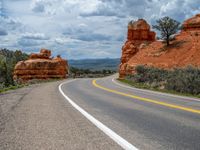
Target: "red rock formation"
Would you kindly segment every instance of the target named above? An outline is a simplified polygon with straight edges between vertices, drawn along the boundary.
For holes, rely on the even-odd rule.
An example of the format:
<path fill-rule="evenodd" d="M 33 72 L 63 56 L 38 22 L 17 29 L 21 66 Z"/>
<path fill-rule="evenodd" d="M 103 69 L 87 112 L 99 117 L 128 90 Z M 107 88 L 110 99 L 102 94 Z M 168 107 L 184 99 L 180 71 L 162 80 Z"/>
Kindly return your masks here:
<path fill-rule="evenodd" d="M 67 70 L 68 66 L 67 61 L 63 59 L 59 56 L 53 59 L 50 58 L 51 54 L 51 51 L 45 49 L 41 49 L 40 53 L 38 54 L 31 54 L 28 60 L 24 61 L 21 61 L 16 64 L 14 71 L 14 79 L 16 80 L 20 80 L 25 81 L 33 79 L 41 79 L 60 78 L 66 78 Z"/>
<path fill-rule="evenodd" d="M 142 40 L 138 42 L 138 39 L 136 40 L 131 39 L 131 42 L 129 39 L 125 44 L 122 49 L 122 62 L 120 66 L 120 71 L 119 71 L 121 79 L 122 78 L 128 74 L 133 74 L 134 70 L 137 65 L 143 65 L 152 66 L 165 69 L 171 69 L 179 67 L 185 67 L 189 65 L 200 67 L 200 15 L 197 15 L 187 20 L 183 23 L 183 29 L 175 38 L 175 40 L 171 41 L 170 47 L 166 47 L 161 41 L 157 41 L 149 42 L 149 44 L 144 44 L 147 42 Z M 148 26 L 145 27 L 148 28 Z"/>
<path fill-rule="evenodd" d="M 122 78 L 128 73 L 127 70 L 127 63 L 130 59 L 131 57 L 137 53 L 139 49 L 142 45 L 141 44 L 146 42 L 147 45 L 150 42 L 155 41 L 155 32 L 150 31 L 150 25 L 143 19 L 138 19 L 140 20 L 133 22 L 132 20 L 128 25 L 128 29 L 127 40 L 122 48 L 122 54 L 120 68 L 119 72 L 120 76 L 120 78 Z"/>
<path fill-rule="evenodd" d="M 128 41 L 155 41 L 155 32 L 150 31 L 150 26 L 144 19 L 140 19 L 137 21 L 133 21 L 129 22 L 128 27 L 128 33 L 127 37 Z"/>
<path fill-rule="evenodd" d="M 184 20 L 183 27 L 184 32 L 185 31 L 189 31 L 200 30 L 200 14 L 197 14 L 197 15 L 191 18 L 186 20 L 185 22 Z"/>
<path fill-rule="evenodd" d="M 46 49 L 41 49 L 39 54 L 32 53 L 29 57 L 29 59 L 49 59 L 51 55 L 51 51 Z"/>

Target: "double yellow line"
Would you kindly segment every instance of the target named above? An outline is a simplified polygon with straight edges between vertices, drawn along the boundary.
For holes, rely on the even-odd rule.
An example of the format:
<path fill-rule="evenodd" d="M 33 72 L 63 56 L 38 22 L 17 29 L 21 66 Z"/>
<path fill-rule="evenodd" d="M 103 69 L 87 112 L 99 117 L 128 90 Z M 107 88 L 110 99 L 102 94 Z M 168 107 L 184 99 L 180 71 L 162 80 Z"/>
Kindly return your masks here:
<path fill-rule="evenodd" d="M 186 107 L 181 106 L 168 103 L 155 100 L 149 99 L 150 98 L 145 98 L 129 94 L 128 94 L 114 90 L 104 87 L 96 83 L 96 79 L 92 81 L 93 85 L 98 88 L 102 89 L 106 91 L 120 95 L 127 97 L 128 97 L 141 101 L 143 101 L 155 104 L 160 105 L 171 108 L 182 110 L 189 112 L 196 113 L 196 114 L 200 114 L 200 110 L 198 110 Z"/>

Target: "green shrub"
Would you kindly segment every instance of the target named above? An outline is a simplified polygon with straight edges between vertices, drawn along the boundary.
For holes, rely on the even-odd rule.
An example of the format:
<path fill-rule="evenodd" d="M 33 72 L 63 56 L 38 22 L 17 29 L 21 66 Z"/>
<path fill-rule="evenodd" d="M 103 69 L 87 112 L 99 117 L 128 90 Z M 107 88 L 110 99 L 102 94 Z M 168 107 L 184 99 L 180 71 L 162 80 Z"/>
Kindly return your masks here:
<path fill-rule="evenodd" d="M 126 79 L 131 81 L 135 83 L 141 83 L 146 86 L 150 88 L 163 89 L 174 91 L 182 93 L 186 93 L 195 95 L 199 95 L 200 93 L 200 70 L 199 68 L 195 68 L 191 66 L 190 66 L 186 68 L 177 68 L 173 70 L 169 71 L 167 70 L 144 66 L 141 65 L 136 67 L 136 74 L 127 76 Z"/>
<path fill-rule="evenodd" d="M 152 84 L 150 83 L 165 81 L 167 79 L 168 75 L 168 71 L 165 70 L 152 67 L 150 67 L 139 65 L 141 66 L 137 66 L 136 68 L 136 72 L 137 72 L 133 77 L 133 79 L 137 82 L 142 82 Z"/>
<path fill-rule="evenodd" d="M 24 53 L 23 54 L 20 50 L 12 51 L 5 49 L 0 49 L 0 89 L 3 89 L 12 85 L 14 85 L 15 86 L 16 84 L 13 79 L 13 73 L 14 67 L 17 62 L 22 60 L 26 60 L 28 57 L 28 55 Z"/>
<path fill-rule="evenodd" d="M 184 69 L 175 69 L 175 70 L 171 72 L 170 76 L 167 81 L 165 88 L 169 90 L 172 90 L 183 93 L 188 93 L 196 95 L 200 94 L 200 69 L 196 68 L 190 66 Z"/>

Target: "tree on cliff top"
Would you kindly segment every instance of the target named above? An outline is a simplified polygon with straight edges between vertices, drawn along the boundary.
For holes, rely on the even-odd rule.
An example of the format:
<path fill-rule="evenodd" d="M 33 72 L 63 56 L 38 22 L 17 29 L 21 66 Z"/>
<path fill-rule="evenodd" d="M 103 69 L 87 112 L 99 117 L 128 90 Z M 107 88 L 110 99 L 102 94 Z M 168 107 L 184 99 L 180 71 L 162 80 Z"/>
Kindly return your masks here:
<path fill-rule="evenodd" d="M 177 21 L 169 17 L 164 17 L 156 21 L 157 24 L 152 26 L 154 27 L 152 28 L 156 29 L 161 32 L 161 38 L 165 40 L 167 44 L 168 47 L 169 45 L 170 39 L 173 34 L 177 33 L 177 32 L 179 29 L 180 23 Z"/>

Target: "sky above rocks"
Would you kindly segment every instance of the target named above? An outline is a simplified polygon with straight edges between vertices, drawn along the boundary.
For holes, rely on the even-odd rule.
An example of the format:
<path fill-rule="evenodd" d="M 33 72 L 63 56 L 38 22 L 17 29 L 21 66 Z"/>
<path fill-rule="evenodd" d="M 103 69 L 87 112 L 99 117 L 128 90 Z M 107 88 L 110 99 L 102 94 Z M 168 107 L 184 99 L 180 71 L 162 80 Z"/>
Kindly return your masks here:
<path fill-rule="evenodd" d="M 126 39 L 127 25 L 130 20 L 135 20 L 139 18 L 145 18 L 150 24 L 154 24 L 157 19 L 165 16 L 169 16 L 181 22 L 187 18 L 192 16 L 200 12 L 200 0 L 168 0 L 170 1 L 162 0 L 0 0 L 0 48 L 7 48 L 13 50 L 20 49 L 28 53 L 33 52 L 37 52 L 42 48 L 47 48 L 53 51 L 53 55 L 61 54 L 62 57 L 69 59 L 100 58 L 119 58 L 121 54 L 121 47 Z"/>

